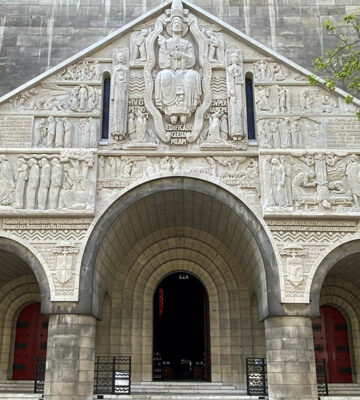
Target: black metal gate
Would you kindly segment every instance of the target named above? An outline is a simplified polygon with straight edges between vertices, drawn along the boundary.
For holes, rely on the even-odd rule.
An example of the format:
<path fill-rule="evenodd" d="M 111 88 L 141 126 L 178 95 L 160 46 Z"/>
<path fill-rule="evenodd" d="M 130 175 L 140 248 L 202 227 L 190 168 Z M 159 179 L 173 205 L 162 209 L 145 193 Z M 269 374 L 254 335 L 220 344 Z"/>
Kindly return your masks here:
<path fill-rule="evenodd" d="M 267 395 L 267 386 L 266 367 L 265 358 L 246 358 L 246 365 L 247 387 L 247 395 Z"/>
<path fill-rule="evenodd" d="M 45 372 L 46 364 L 46 356 L 37 356 L 36 359 L 35 373 L 34 386 L 34 393 L 43 393 L 44 391 Z"/>
<path fill-rule="evenodd" d="M 95 364 L 94 389 L 94 394 L 119 394 L 117 395 L 125 394 L 123 395 L 130 394 L 131 378 L 131 357 L 96 357 Z"/>
<path fill-rule="evenodd" d="M 324 396 L 328 396 L 328 386 L 326 370 L 325 359 L 317 359 L 315 360 L 316 364 L 316 368 L 317 384 L 318 395 Z"/>

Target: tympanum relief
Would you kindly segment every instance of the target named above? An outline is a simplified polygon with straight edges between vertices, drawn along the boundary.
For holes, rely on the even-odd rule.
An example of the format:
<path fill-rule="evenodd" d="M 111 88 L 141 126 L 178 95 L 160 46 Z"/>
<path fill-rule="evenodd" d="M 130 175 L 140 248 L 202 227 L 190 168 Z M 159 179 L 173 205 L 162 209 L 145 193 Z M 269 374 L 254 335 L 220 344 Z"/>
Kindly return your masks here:
<path fill-rule="evenodd" d="M 247 147 L 244 133 L 243 102 L 243 63 L 241 51 L 231 46 L 227 48 L 225 37 L 219 26 L 199 24 L 197 18 L 185 8 L 180 0 L 174 0 L 170 8 L 159 16 L 153 25 L 143 25 L 135 29 L 130 36 L 130 54 L 126 47 L 114 49 L 113 54 L 111 101 L 111 137 L 117 149 L 166 149 L 170 146 L 191 146 L 196 149 L 202 148 L 219 150 L 236 148 L 243 149 Z M 223 100 L 222 111 L 213 109 L 217 100 Z"/>

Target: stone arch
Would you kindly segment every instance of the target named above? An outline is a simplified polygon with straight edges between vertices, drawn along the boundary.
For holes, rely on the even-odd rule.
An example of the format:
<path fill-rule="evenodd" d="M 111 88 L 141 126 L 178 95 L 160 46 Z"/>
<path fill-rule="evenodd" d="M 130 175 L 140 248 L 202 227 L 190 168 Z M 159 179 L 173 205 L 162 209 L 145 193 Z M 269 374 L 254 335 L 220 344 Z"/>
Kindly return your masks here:
<path fill-rule="evenodd" d="M 345 263 L 357 257 L 360 257 L 360 238 L 352 238 L 351 240 L 347 239 L 341 243 L 338 243 L 331 247 L 326 253 L 322 255 L 320 261 L 316 261 L 317 268 L 313 270 L 312 275 L 309 276 L 307 292 L 308 291 L 310 298 L 310 311 L 312 315 L 317 315 L 319 312 L 319 306 L 321 289 L 323 285 L 324 281 L 328 274 L 336 265 L 340 265 L 340 263 Z"/>
<path fill-rule="evenodd" d="M 51 300 L 50 302 L 51 294 L 50 285 L 47 273 L 44 266 L 44 263 L 40 261 L 41 258 L 36 250 L 31 248 L 31 246 L 16 238 L 0 234 L 0 253 L 3 252 L 15 258 L 13 260 L 19 260 L 22 264 L 26 264 L 34 274 L 38 285 L 39 285 L 41 300 L 41 309 L 43 313 L 49 313 L 51 309 Z"/>
<path fill-rule="evenodd" d="M 102 215 L 94 224 L 84 252 L 80 273 L 80 284 L 79 301 L 75 310 L 80 313 L 91 313 L 96 316 L 101 317 L 102 299 L 107 289 L 103 285 L 107 275 L 114 279 L 114 269 L 107 273 L 96 267 L 99 263 L 98 256 L 101 246 L 114 246 L 104 241 L 108 233 L 114 230 L 113 235 L 120 235 L 124 232 L 119 229 L 115 233 L 115 223 L 121 215 L 125 220 L 130 218 L 126 213 L 132 208 L 136 208 L 146 216 L 150 222 L 154 222 L 154 217 L 145 213 L 144 208 L 144 202 L 152 203 L 156 197 L 164 193 L 181 194 L 186 202 L 187 198 L 200 197 L 215 204 L 214 208 L 217 213 L 213 215 L 218 221 L 221 216 L 225 215 L 229 221 L 228 225 L 231 230 L 237 232 L 237 229 L 247 232 L 247 245 L 253 248 L 254 257 L 257 258 L 258 278 L 259 315 L 262 319 L 269 315 L 282 315 L 284 311 L 280 300 L 280 283 L 278 267 L 275 252 L 265 223 L 254 214 L 247 205 L 231 192 L 215 183 L 192 177 L 167 177 L 151 180 L 132 188 L 117 199 Z M 180 225 L 190 216 L 181 214 L 174 217 L 174 225 Z M 117 260 L 107 260 L 114 264 Z M 150 229 L 145 225 L 142 229 Z M 142 223 L 137 216 L 137 222 Z M 210 222 L 205 219 L 204 224 Z M 248 271 L 254 275 L 255 271 Z M 137 235 L 131 231 L 132 236 Z M 208 216 L 209 210 L 205 210 Z M 218 234 L 224 235 L 224 231 Z M 234 217 L 230 220 L 229 215 Z M 197 215 L 192 215 L 195 219 Z"/>

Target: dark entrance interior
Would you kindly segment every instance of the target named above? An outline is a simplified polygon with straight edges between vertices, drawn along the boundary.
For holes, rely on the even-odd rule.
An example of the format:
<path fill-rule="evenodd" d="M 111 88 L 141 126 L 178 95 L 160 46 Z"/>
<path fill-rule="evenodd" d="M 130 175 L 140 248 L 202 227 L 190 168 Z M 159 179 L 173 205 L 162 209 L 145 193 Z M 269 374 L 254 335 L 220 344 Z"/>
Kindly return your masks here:
<path fill-rule="evenodd" d="M 327 378 L 329 383 L 352 383 L 352 378 L 351 365 L 349 347 L 347 327 L 346 321 L 343 315 L 336 308 L 329 305 L 324 305 L 320 307 L 320 316 L 313 319 L 313 332 L 315 353 L 315 357 L 321 359 L 325 359 Z"/>
<path fill-rule="evenodd" d="M 48 316 L 40 313 L 40 303 L 32 303 L 23 308 L 17 319 L 16 330 L 14 355 L 12 380 L 34 380 L 35 374 L 36 356 L 46 356 L 48 325 Z"/>
<path fill-rule="evenodd" d="M 153 380 L 201 380 L 210 381 L 210 351 L 208 297 L 205 288 L 198 279 L 189 273 L 179 272 L 170 275 L 161 281 L 155 292 L 154 299 L 154 309 Z"/>

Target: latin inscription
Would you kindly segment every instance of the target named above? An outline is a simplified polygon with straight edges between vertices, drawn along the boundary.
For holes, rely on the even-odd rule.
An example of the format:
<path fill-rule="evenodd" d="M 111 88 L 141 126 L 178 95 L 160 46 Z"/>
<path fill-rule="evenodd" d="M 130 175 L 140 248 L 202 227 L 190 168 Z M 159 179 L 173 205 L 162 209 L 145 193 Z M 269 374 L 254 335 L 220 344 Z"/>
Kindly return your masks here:
<path fill-rule="evenodd" d="M 353 120 L 343 119 L 338 120 L 329 122 L 326 125 L 327 139 L 328 147 L 334 148 L 339 147 L 351 148 L 355 146 L 360 146 L 360 123 Z"/>
<path fill-rule="evenodd" d="M 33 124 L 33 117 L 27 116 L 8 116 L 6 117 L 0 117 L 0 146 L 5 147 L 20 147 L 22 148 L 31 146 L 31 135 Z"/>

